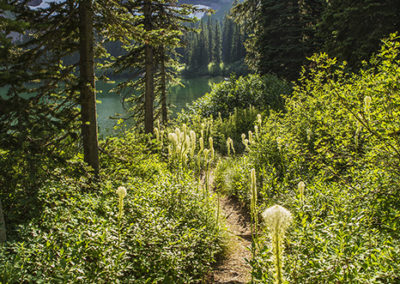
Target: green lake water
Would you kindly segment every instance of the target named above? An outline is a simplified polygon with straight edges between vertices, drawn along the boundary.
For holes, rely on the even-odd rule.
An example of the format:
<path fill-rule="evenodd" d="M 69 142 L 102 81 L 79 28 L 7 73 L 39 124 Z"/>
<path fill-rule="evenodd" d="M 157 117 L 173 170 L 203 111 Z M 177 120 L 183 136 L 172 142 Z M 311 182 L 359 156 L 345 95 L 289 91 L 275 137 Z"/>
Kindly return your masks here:
<path fill-rule="evenodd" d="M 111 93 L 110 91 L 117 83 L 113 84 L 109 84 L 102 82 L 97 82 L 96 87 L 100 91 L 97 96 L 98 101 L 101 101 L 97 105 L 99 131 L 101 136 L 111 134 L 117 121 L 116 116 L 121 115 L 122 117 L 127 116 L 127 114 L 123 107 L 121 97 L 115 93 Z M 212 83 L 217 83 L 222 81 L 224 77 L 198 77 L 200 78 L 182 79 L 182 83 L 186 87 L 176 86 L 170 88 L 168 94 L 168 103 L 172 105 L 172 109 L 173 115 L 185 108 L 186 104 L 190 103 L 202 96 L 206 93 L 210 91 Z M 4 96 L 6 89 L 0 89 L 0 95 Z"/>

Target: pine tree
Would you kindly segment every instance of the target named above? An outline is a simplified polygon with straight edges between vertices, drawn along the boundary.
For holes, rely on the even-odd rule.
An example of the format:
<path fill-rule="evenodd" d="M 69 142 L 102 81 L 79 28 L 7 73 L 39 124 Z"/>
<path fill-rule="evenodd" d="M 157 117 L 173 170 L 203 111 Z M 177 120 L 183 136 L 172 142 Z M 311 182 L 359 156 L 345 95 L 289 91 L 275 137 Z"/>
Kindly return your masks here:
<path fill-rule="evenodd" d="M 221 28 L 219 22 L 217 21 L 215 25 L 215 36 L 212 49 L 213 49 L 214 53 L 213 54 L 213 61 L 218 64 L 221 63 L 222 60 L 221 55 L 222 48 L 221 35 Z"/>
<path fill-rule="evenodd" d="M 232 62 L 231 58 L 232 48 L 233 28 L 233 21 L 227 16 L 225 16 L 224 19 L 223 25 L 222 46 L 222 58 L 223 62 L 227 64 Z"/>

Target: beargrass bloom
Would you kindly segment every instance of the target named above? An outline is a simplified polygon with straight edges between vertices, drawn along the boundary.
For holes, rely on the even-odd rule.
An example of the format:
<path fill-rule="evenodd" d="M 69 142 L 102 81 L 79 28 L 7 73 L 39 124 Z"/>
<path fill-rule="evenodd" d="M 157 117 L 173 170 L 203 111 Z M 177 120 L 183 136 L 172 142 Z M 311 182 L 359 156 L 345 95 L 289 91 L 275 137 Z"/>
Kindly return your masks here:
<path fill-rule="evenodd" d="M 274 264 L 275 268 L 274 279 L 274 283 L 284 283 L 283 272 L 283 242 L 285 235 L 286 230 L 290 225 L 292 220 L 292 216 L 290 212 L 282 206 L 278 205 L 275 205 L 263 211 L 262 216 L 265 223 L 269 229 L 270 233 L 270 237 L 272 242 L 272 247 Z"/>
<path fill-rule="evenodd" d="M 125 187 L 123 186 L 119 186 L 116 192 L 119 198 L 119 203 L 118 207 L 119 209 L 119 213 L 118 218 L 120 219 L 122 217 L 123 211 L 123 200 L 126 196 L 127 195 L 127 191 Z"/>

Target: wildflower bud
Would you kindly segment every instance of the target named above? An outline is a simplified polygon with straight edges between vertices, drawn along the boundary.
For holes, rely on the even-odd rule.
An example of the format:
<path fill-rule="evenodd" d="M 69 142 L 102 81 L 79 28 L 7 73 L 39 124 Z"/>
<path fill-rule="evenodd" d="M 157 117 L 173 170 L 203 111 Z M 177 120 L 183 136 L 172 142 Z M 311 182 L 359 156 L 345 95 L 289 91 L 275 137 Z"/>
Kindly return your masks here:
<path fill-rule="evenodd" d="M 195 151 L 196 147 L 196 134 L 192 129 L 190 132 L 191 149 L 191 156 L 193 159 Z"/>
<path fill-rule="evenodd" d="M 303 181 L 301 181 L 298 183 L 298 187 L 300 198 L 303 202 L 304 197 L 305 185 L 305 183 Z"/>
<path fill-rule="evenodd" d="M 261 114 L 258 114 L 257 117 L 257 122 L 261 128 L 262 120 Z"/>
<path fill-rule="evenodd" d="M 199 140 L 200 148 L 200 152 L 204 150 L 204 140 L 202 136 Z"/>
<path fill-rule="evenodd" d="M 182 128 L 183 130 L 184 135 L 186 136 L 187 132 L 187 128 L 186 124 L 183 124 Z"/>
<path fill-rule="evenodd" d="M 213 138 L 211 137 L 209 137 L 209 147 L 212 148 L 213 148 Z"/>
<path fill-rule="evenodd" d="M 253 144 L 254 142 L 253 138 L 253 134 L 252 131 L 248 131 L 249 141 L 250 144 Z"/>
<path fill-rule="evenodd" d="M 206 161 L 207 162 L 210 150 L 206 149 L 204 151 L 204 157 Z"/>
<path fill-rule="evenodd" d="M 124 186 L 120 186 L 120 188 L 119 186 L 116 192 L 120 198 L 123 198 L 127 195 L 127 191 L 125 187 Z"/>

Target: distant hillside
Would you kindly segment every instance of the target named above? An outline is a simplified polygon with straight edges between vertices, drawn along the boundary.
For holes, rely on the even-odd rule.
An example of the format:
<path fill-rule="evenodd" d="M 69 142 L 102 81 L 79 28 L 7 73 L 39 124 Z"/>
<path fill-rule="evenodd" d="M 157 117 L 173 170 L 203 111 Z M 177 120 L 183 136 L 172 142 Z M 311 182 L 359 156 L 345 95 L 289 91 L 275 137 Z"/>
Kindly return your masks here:
<path fill-rule="evenodd" d="M 223 8 L 229 7 L 232 5 L 233 1 L 234 0 L 181 0 L 180 2 L 182 3 L 200 5 L 204 5 L 216 10 Z"/>
<path fill-rule="evenodd" d="M 220 18 L 222 18 L 230 9 L 234 0 L 180 0 L 181 3 L 197 5 L 202 5 L 207 6 L 215 10 L 215 17 Z"/>

